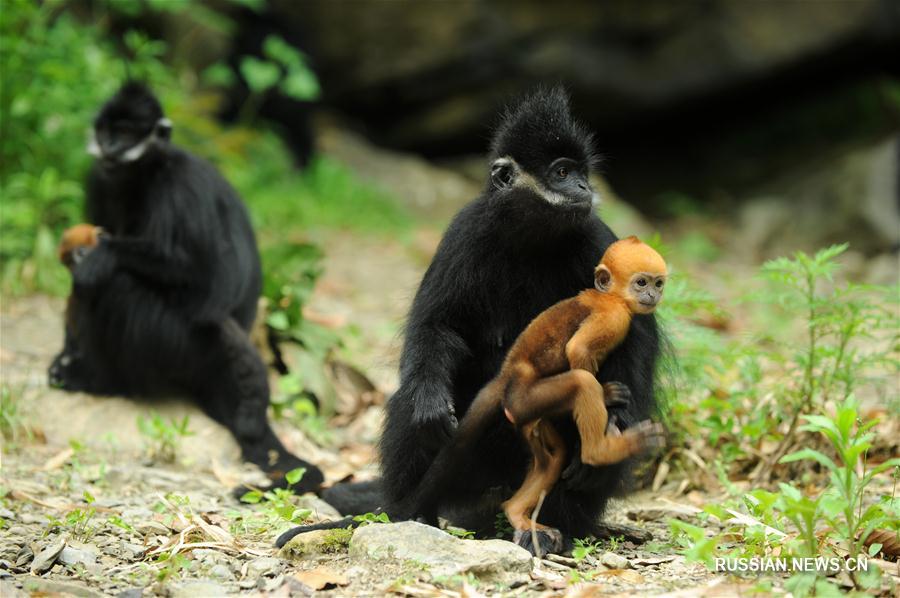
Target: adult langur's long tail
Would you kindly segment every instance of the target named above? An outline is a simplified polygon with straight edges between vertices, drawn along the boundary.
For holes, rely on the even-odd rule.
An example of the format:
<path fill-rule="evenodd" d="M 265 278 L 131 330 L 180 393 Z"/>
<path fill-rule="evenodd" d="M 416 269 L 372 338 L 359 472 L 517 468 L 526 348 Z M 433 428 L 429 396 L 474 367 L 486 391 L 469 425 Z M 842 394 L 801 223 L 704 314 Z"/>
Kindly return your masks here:
<path fill-rule="evenodd" d="M 459 478 L 475 447 L 490 425 L 494 424 L 501 414 L 502 386 L 496 383 L 490 383 L 480 392 L 460 424 L 451 442 L 440 451 L 414 491 L 398 505 L 386 505 L 380 480 L 348 484 L 339 484 L 322 492 L 321 498 L 333 506 L 341 513 L 377 513 L 386 512 L 392 521 L 420 518 L 431 524 L 437 524 L 437 510 L 448 485 L 453 483 Z M 310 531 L 356 527 L 360 524 L 351 515 L 338 520 L 294 528 L 282 534 L 276 541 L 276 546 L 281 547 L 296 535 Z"/>

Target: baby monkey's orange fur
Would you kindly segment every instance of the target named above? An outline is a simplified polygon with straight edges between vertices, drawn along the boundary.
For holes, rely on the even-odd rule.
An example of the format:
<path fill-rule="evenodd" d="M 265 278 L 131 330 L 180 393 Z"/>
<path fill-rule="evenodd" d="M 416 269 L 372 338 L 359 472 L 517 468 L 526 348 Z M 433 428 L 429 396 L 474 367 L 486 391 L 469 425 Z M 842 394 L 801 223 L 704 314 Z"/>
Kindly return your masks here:
<path fill-rule="evenodd" d="M 58 249 L 58 255 L 61 262 L 71 271 L 78 262 L 92 249 L 97 246 L 103 231 L 101 227 L 83 223 L 72 226 L 64 231 Z M 66 328 L 74 335 L 76 327 L 73 304 L 75 295 L 70 295 L 67 301 L 66 314 Z"/>
<path fill-rule="evenodd" d="M 74 265 L 80 260 L 84 253 L 97 245 L 102 231 L 100 227 L 88 224 L 78 224 L 67 229 L 64 232 L 58 248 L 59 259 L 65 266 L 71 270 Z"/>
<path fill-rule="evenodd" d="M 575 297 L 560 302 L 538 315 L 518 338 L 510 350 L 498 375 L 479 394 L 462 423 L 459 434 L 466 434 L 467 423 L 478 429 L 478 420 L 487 418 L 501 404 L 508 419 L 521 430 L 533 454 L 533 463 L 520 489 L 504 505 L 504 510 L 518 536 L 535 528 L 549 534 L 556 532 L 532 522 L 530 516 L 542 494 L 549 491 L 558 479 L 565 459 L 565 445 L 551 423 L 543 418 L 572 412 L 581 438 L 581 461 L 590 465 L 604 465 L 619 462 L 649 447 L 662 445 L 663 430 L 660 425 L 645 421 L 620 433 L 614 425 L 607 431 L 608 417 L 605 402 L 620 399 L 617 394 L 622 386 L 616 383 L 600 384 L 594 376 L 603 360 L 626 338 L 633 314 L 651 314 L 661 297 L 667 273 L 665 262 L 657 252 L 633 236 L 610 245 L 595 271 L 595 289 L 585 290 Z"/>

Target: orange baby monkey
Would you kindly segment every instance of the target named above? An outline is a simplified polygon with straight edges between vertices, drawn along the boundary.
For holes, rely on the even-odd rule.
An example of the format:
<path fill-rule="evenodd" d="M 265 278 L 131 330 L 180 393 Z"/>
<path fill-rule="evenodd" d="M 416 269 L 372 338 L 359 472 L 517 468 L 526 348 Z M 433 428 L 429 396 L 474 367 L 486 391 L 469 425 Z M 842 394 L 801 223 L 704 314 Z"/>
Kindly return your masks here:
<path fill-rule="evenodd" d="M 62 236 L 58 249 L 58 255 L 61 262 L 71 271 L 84 257 L 91 250 L 98 245 L 103 228 L 88 224 L 77 224 L 65 230 Z M 75 335 L 77 324 L 74 320 L 74 309 L 73 304 L 75 300 L 74 295 L 70 295 L 67 301 L 66 314 L 66 327 L 70 334 Z"/>
<path fill-rule="evenodd" d="M 561 537 L 557 530 L 531 522 L 531 514 L 543 493 L 549 492 L 558 479 L 565 460 L 565 444 L 551 422 L 544 418 L 572 413 L 581 439 L 581 462 L 591 465 L 608 465 L 622 461 L 646 449 L 663 445 L 663 426 L 646 420 L 621 432 L 613 425 L 607 431 L 608 415 L 606 407 L 628 399 L 627 389 L 615 382 L 600 384 L 595 376 L 604 359 L 626 338 L 634 314 L 652 314 L 662 297 L 667 274 L 666 263 L 656 251 L 633 236 L 611 244 L 595 270 L 595 287 L 558 303 L 538 315 L 520 335 L 507 354 L 499 374 L 481 390 L 462 421 L 452 443 L 441 452 L 411 498 L 410 511 L 415 515 L 432 515 L 441 489 L 459 470 L 474 445 L 502 409 L 507 418 L 521 431 L 534 457 L 521 488 L 502 506 L 515 531 L 515 541 L 535 551 L 560 549 Z M 539 546 L 532 546 L 532 529 L 540 533 Z"/>
<path fill-rule="evenodd" d="M 63 234 L 58 250 L 59 259 L 65 266 L 71 270 L 87 253 L 99 243 L 100 237 L 103 232 L 102 228 L 88 224 L 79 224 L 66 229 Z"/>

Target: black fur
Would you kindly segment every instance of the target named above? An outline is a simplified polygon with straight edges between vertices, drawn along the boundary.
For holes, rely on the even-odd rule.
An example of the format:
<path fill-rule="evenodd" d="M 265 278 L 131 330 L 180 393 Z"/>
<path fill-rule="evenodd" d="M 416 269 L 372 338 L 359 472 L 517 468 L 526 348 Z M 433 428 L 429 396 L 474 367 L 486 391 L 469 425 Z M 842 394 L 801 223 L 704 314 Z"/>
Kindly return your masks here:
<path fill-rule="evenodd" d="M 409 315 L 400 369 L 400 387 L 388 402 L 381 447 L 384 498 L 367 509 L 383 506 L 393 516 L 412 517 L 422 514 L 404 512 L 406 503 L 441 448 L 450 438 L 458 416 L 462 418 L 480 388 L 496 374 L 508 349 L 528 323 L 544 309 L 593 285 L 593 270 L 606 248 L 617 238 L 588 205 L 551 205 L 535 194 L 520 188 L 496 189 L 489 180 L 483 195 L 461 210 L 450 225 L 422 281 Z M 571 118 L 566 94 L 560 89 L 538 91 L 507 112 L 492 145 L 493 158 L 510 157 L 539 179 L 554 160 L 566 156 L 588 171 L 595 161 L 590 135 Z M 483 508 L 486 497 L 508 497 L 523 479 L 529 456 L 511 425 L 497 425 L 480 441 L 474 461 L 465 465 L 465 474 L 441 502 L 442 513 L 453 511 L 454 521 L 467 520 L 467 527 L 490 528 L 500 503 L 494 499 L 492 510 Z M 576 474 L 558 484 L 545 500 L 539 522 L 559 529 L 567 538 L 602 532 L 600 520 L 609 498 L 624 488 L 630 464 L 595 468 L 575 463 Z M 653 384 L 659 341 L 654 316 L 636 316 L 626 340 L 604 363 L 597 377 L 602 381 L 622 381 L 632 392 L 631 400 L 615 412 L 623 428 L 649 417 L 655 410 Z M 568 444 L 569 454 L 576 454 L 577 432 L 570 417 L 555 423 Z"/>
<path fill-rule="evenodd" d="M 74 330 L 67 330 L 65 345 L 49 369 L 51 383 L 66 390 L 142 397 L 174 392 L 189 395 L 212 417 L 230 429 L 241 446 L 244 458 L 260 466 L 278 481 L 290 468 L 308 468 L 300 485 L 303 490 L 316 489 L 324 479 L 318 468 L 289 454 L 272 431 L 266 417 L 269 392 L 266 368 L 247 335 L 255 317 L 262 282 L 259 254 L 246 209 L 236 193 L 210 163 L 165 142 L 153 143 L 138 161 L 123 163 L 100 157 L 88 175 L 86 219 L 109 233 L 73 270 Z M 102 108 L 94 128 L 108 146 L 144 139 L 163 115 L 159 103 L 148 89 L 130 82 Z"/>

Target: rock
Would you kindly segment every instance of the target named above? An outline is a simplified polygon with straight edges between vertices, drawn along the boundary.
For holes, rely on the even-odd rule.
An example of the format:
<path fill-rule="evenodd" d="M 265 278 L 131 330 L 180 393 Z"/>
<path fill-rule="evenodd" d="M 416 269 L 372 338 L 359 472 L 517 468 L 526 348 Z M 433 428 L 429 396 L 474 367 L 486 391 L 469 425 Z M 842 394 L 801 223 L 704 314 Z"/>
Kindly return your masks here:
<path fill-rule="evenodd" d="M 279 559 L 271 557 L 261 557 L 247 563 L 247 569 L 246 576 L 250 578 L 256 578 L 265 575 L 272 575 L 280 573 L 284 567 L 283 561 Z"/>
<path fill-rule="evenodd" d="M 143 588 L 139 587 L 135 588 L 130 588 L 122 591 L 116 594 L 116 598 L 143 598 Z"/>
<path fill-rule="evenodd" d="M 94 564 L 97 560 L 97 548 L 90 545 L 85 545 L 78 543 L 70 542 L 63 548 L 58 557 L 58 562 L 66 566 L 72 566 L 80 563 L 85 565 Z"/>
<path fill-rule="evenodd" d="M 431 217 L 449 218 L 463 205 L 476 197 L 480 191 L 480 186 L 469 179 L 450 170 L 433 165 L 417 155 L 378 148 L 354 133 L 338 128 L 325 128 L 317 140 L 320 150 L 351 168 L 355 174 L 376 184 L 413 211 Z"/>
<path fill-rule="evenodd" d="M 424 566 L 433 578 L 471 574 L 485 580 L 510 583 L 527 577 L 532 568 L 532 558 L 529 552 L 513 543 L 502 540 L 462 540 L 433 527 L 416 522 L 407 521 L 393 524 L 372 524 L 356 529 L 350 543 L 350 556 L 363 559 L 392 560 L 401 563 L 412 562 Z"/>
<path fill-rule="evenodd" d="M 618 555 L 612 552 L 605 552 L 599 559 L 602 564 L 612 569 L 626 569 L 630 568 L 630 563 L 628 559 L 620 555 Z"/>
<path fill-rule="evenodd" d="M 224 596 L 228 594 L 227 588 L 213 582 L 205 581 L 189 581 L 172 586 L 170 594 L 170 598 L 192 598 L 203 597 Z"/>
<path fill-rule="evenodd" d="M 649 505 L 636 506 L 627 510 L 626 515 L 631 521 L 655 521 L 663 519 L 676 519 L 684 521 L 691 521 L 695 519 L 699 509 L 692 507 L 674 504 L 670 504 L 665 506 Z"/>
<path fill-rule="evenodd" d="M 22 539 L 28 532 L 27 528 L 20 526 L 13 526 L 8 529 L 9 535 L 14 538 Z"/>
<path fill-rule="evenodd" d="M 511 90 L 520 90 L 540 81 L 560 79 L 585 98 L 577 107 L 594 126 L 641 128 L 638 115 L 647 112 L 685 114 L 676 106 L 698 96 L 735 91 L 776 76 L 790 67 L 805 75 L 830 65 L 842 72 L 853 65 L 886 64 L 889 51 L 877 45 L 888 43 L 896 31 L 896 18 L 889 1 L 859 0 L 836 7 L 830 3 L 752 3 L 715 0 L 705 3 L 642 2 L 576 0 L 565 4 L 566 10 L 547 10 L 547 3 L 536 0 L 513 2 L 434 3 L 406 0 L 360 4 L 352 2 L 278 0 L 269 3 L 269 19 L 287 30 L 302 31 L 320 71 L 325 103 L 354 116 L 372 136 L 384 144 L 430 152 L 467 149 L 484 138 L 485 127 Z M 300 119 L 290 111 L 280 119 L 285 127 Z M 247 20 L 245 35 L 252 35 L 260 23 Z M 174 27 L 169 33 L 173 44 L 182 43 Z"/>
<path fill-rule="evenodd" d="M 72 596 L 80 598 L 102 598 L 102 594 L 91 589 L 81 583 L 37 578 L 29 578 L 23 581 L 23 589 L 33 595 L 64 596 Z"/>
<path fill-rule="evenodd" d="M 285 577 L 283 574 L 278 574 L 273 577 L 262 576 L 257 581 L 256 587 L 262 592 L 266 594 L 273 592 L 284 584 Z"/>
<path fill-rule="evenodd" d="M 344 553 L 347 549 L 353 532 L 345 529 L 334 529 L 332 530 L 317 530 L 300 534 L 291 539 L 280 551 L 279 556 L 286 559 L 302 559 L 318 555 Z"/>
<path fill-rule="evenodd" d="M 0 518 L 7 521 L 12 521 L 16 520 L 16 516 L 14 512 L 8 509 L 0 507 Z"/>
<path fill-rule="evenodd" d="M 66 545 L 66 540 L 65 536 L 60 536 L 48 546 L 37 554 L 31 564 L 31 573 L 35 575 L 39 575 L 49 570 L 54 565 L 60 554 Z"/>
<path fill-rule="evenodd" d="M 33 551 L 30 545 L 24 545 L 20 547 L 15 560 L 15 567 L 23 567 L 32 560 L 34 556 Z"/>
<path fill-rule="evenodd" d="M 145 546 L 122 541 L 121 544 L 121 551 L 124 557 L 131 560 L 137 560 L 143 557 L 146 550 Z"/>
<path fill-rule="evenodd" d="M 135 530 L 145 535 L 154 534 L 169 536 L 170 532 L 169 528 L 157 521 L 151 520 L 145 520 L 147 521 L 142 521 L 134 526 Z"/>
<path fill-rule="evenodd" d="M 221 581 L 233 581 L 235 578 L 234 574 L 229 567 L 223 564 L 217 564 L 209 569 L 209 574 L 211 577 Z"/>
<path fill-rule="evenodd" d="M 28 598 L 29 594 L 21 590 L 7 580 L 0 581 L 0 596 L 7 598 Z"/>
<path fill-rule="evenodd" d="M 770 193 L 766 195 L 739 197 L 740 208 L 738 232 L 734 239 L 735 246 L 752 259 L 767 259 L 781 255 L 788 255 L 799 249 L 810 252 L 833 243 L 849 242 L 852 250 L 869 255 L 890 251 L 900 245 L 900 209 L 898 205 L 898 141 L 891 140 L 822 160 L 813 167 L 800 172 L 789 173 L 769 183 Z"/>

